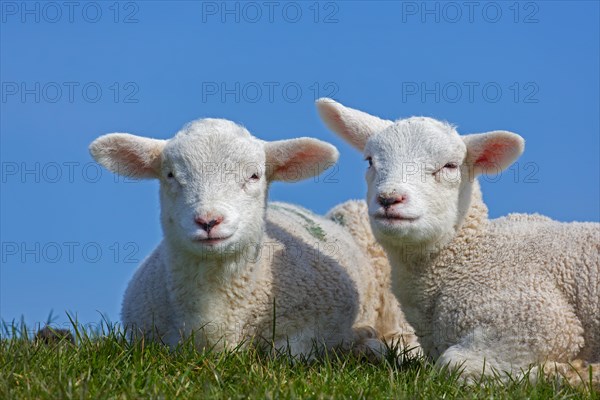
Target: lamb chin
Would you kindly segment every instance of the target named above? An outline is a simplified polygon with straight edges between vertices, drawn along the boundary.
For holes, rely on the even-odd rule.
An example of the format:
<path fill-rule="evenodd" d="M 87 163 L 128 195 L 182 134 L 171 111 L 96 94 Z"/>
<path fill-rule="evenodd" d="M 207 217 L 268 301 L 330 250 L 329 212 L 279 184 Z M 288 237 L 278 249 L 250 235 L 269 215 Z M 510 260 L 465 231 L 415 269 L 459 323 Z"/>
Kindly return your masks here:
<path fill-rule="evenodd" d="M 390 239 L 398 240 L 399 239 L 411 238 L 418 231 L 417 228 L 418 221 L 400 220 L 383 220 L 377 219 L 372 222 L 374 222 L 374 232 L 378 230 L 379 236 L 381 236 Z"/>
<path fill-rule="evenodd" d="M 194 251 L 195 254 L 205 260 L 228 259 L 234 257 L 240 253 L 238 244 L 227 241 L 223 241 L 215 244 L 196 244 Z"/>

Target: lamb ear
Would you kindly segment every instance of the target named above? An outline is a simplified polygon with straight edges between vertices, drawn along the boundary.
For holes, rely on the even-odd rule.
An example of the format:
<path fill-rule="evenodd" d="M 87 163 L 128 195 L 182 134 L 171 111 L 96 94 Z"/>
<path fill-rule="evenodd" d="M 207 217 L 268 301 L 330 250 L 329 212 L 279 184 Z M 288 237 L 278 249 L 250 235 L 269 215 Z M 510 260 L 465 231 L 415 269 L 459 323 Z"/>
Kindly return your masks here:
<path fill-rule="evenodd" d="M 161 140 L 153 139 L 122 133 L 114 133 L 102 136 L 93 141 L 89 148 L 91 154 L 96 161 L 112 172 L 118 174 L 140 179 L 147 178 L 155 178 L 159 175 L 161 154 L 167 140 Z"/>
<path fill-rule="evenodd" d="M 509 167 L 513 162 L 517 160 L 524 150 L 524 140 L 520 135 L 506 131 L 493 131 L 487 133 L 464 135 L 463 139 L 467 147 L 467 153 L 466 164 L 472 167 L 475 174 L 488 173 L 497 173 Z"/>
<path fill-rule="evenodd" d="M 317 108 L 322 119 L 329 128 L 335 132 L 351 145 L 362 152 L 369 137 L 375 133 L 380 131 L 390 126 L 393 122 L 376 117 L 361 111 L 346 107 L 339 103 L 329 98 L 321 98 L 316 101 Z"/>
<path fill-rule="evenodd" d="M 312 138 L 298 138 L 296 139 L 268 142 L 265 144 L 267 180 L 272 181 L 286 181 L 291 182 L 303 180 L 317 175 L 329 168 L 336 162 L 339 156 L 338 150 L 331 144 Z"/>

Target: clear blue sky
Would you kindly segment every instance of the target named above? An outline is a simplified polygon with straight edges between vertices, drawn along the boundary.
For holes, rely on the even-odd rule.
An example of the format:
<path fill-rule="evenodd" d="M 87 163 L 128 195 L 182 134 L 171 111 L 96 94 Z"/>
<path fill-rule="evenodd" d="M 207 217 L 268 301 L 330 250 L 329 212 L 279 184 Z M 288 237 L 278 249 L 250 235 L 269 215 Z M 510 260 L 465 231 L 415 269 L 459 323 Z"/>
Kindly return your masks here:
<path fill-rule="evenodd" d="M 392 119 L 414 115 L 428 115 L 457 124 L 461 134 L 503 129 L 520 133 L 528 143 L 519 164 L 498 178 L 483 180 L 484 192 L 492 217 L 512 212 L 538 212 L 563 221 L 600 219 L 599 146 L 599 2 L 581 2 L 480 2 L 472 9 L 468 2 L 335 2 L 228 3 L 225 10 L 220 2 L 148 2 L 132 3 L 79 2 L 72 8 L 63 2 L 1 2 L 1 157 L 2 161 L 0 315 L 6 322 L 23 316 L 29 324 L 44 322 L 52 309 L 62 323 L 68 310 L 85 323 L 100 321 L 99 311 L 118 322 L 122 294 L 137 265 L 161 239 L 157 182 L 134 183 L 117 178 L 93 164 L 86 147 L 100 134 L 118 131 L 169 139 L 185 122 L 202 117 L 223 117 L 242 123 L 258 137 L 269 140 L 311 135 L 337 145 L 341 153 L 339 166 L 328 178 L 296 184 L 274 184 L 270 199 L 299 203 L 320 213 L 345 200 L 365 196 L 364 165 L 360 155 L 327 130 L 319 120 L 313 103 L 316 97 L 330 96 L 348 105 Z"/>

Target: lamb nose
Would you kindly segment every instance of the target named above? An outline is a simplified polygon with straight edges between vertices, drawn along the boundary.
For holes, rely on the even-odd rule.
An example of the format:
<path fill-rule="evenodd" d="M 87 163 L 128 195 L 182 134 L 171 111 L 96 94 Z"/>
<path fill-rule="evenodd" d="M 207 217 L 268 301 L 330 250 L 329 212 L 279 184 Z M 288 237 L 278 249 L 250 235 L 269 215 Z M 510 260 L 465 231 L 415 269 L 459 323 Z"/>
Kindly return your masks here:
<path fill-rule="evenodd" d="M 395 195 L 389 196 L 383 195 L 379 195 L 378 197 L 378 201 L 383 207 L 387 208 L 395 204 L 402 203 L 406 201 L 406 196 L 404 195 Z"/>
<path fill-rule="evenodd" d="M 220 224 L 223 220 L 223 217 L 219 217 L 209 220 L 200 217 L 196 217 L 195 220 L 196 224 L 198 225 L 204 230 L 208 233 L 210 233 L 211 229 L 216 226 Z"/>

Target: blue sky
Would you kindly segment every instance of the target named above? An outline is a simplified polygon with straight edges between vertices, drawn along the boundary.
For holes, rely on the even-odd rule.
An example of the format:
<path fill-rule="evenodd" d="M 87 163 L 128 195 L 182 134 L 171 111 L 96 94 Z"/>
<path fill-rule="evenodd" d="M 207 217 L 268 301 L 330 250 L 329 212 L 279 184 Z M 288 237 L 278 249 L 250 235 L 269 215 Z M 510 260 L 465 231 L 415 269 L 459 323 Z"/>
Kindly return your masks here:
<path fill-rule="evenodd" d="M 118 322 L 122 294 L 137 264 L 161 241 L 157 182 L 134 182 L 113 176 L 93 163 L 86 148 L 95 137 L 108 132 L 123 132 L 168 139 L 186 122 L 201 117 L 222 117 L 244 124 L 255 135 L 267 141 L 309 135 L 334 143 L 342 153 L 338 167 L 319 179 L 293 184 L 273 184 L 269 198 L 301 204 L 320 213 L 345 200 L 365 196 L 364 165 L 360 155 L 326 129 L 317 116 L 313 101 L 323 95 L 389 119 L 417 115 L 431 116 L 457 124 L 461 134 L 503 129 L 517 132 L 526 139 L 526 151 L 517 164 L 500 176 L 483 179 L 484 195 L 493 217 L 512 212 L 539 212 L 561 221 L 600 220 L 600 165 L 599 2 L 477 2 L 361 2 L 187 2 L 78 2 L 75 7 L 61 2 L 1 2 L 1 162 L 2 166 L 1 223 L 0 317 L 6 321 L 23 318 L 28 324 L 43 323 L 52 309 L 62 324 L 67 310 L 85 324 L 100 321 L 100 312 Z"/>

